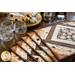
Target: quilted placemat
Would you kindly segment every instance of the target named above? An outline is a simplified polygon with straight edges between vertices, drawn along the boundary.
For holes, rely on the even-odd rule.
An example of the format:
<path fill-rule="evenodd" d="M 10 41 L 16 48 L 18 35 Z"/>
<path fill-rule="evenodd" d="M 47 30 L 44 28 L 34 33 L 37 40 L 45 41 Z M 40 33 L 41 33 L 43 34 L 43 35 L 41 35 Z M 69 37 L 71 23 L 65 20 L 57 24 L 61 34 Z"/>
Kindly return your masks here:
<path fill-rule="evenodd" d="M 74 47 L 75 48 L 75 42 L 74 42 L 74 31 L 75 31 L 74 27 L 71 27 L 71 26 L 65 26 L 65 25 L 54 25 L 54 26 L 53 25 L 49 32 L 47 32 L 47 28 L 42 28 L 42 29 L 35 30 L 36 35 L 38 35 L 44 41 L 44 43 L 46 43 L 47 46 L 52 50 L 53 54 L 55 54 L 56 57 L 57 57 L 58 60 L 61 60 L 68 56 L 73 54 L 74 55 L 74 51 L 75 51 Z M 60 48 L 56 48 L 56 47 L 54 47 L 54 45 L 59 46 Z M 61 51 L 61 46 L 62 46 L 63 50 Z M 64 31 L 61 32 L 61 29 L 63 29 Z M 43 37 L 46 36 L 46 39 Z M 50 46 L 52 44 L 53 46 L 52 47 Z M 61 35 L 60 32 L 63 34 Z M 59 32 L 59 35 L 58 35 L 58 32 Z M 64 38 L 64 35 L 66 38 Z M 64 33 L 65 31 L 66 33 Z M 66 28 L 68 28 L 66 29 Z M 44 34 L 44 36 L 43 35 Z M 45 34 L 47 34 L 45 35 Z M 55 38 L 57 38 L 55 39 Z M 71 38 L 69 39 L 69 38 Z M 59 39 L 57 40 L 57 39 Z M 60 40 L 62 40 L 60 41 Z M 73 40 L 71 41 L 71 40 Z M 64 29 L 63 29 L 64 28 Z M 66 31 L 67 31 L 67 32 Z M 63 33 L 62 32 L 63 32 Z M 66 34 L 66 35 L 65 34 Z M 47 35 L 47 36 L 46 36 Z M 59 37 L 60 36 L 60 37 Z M 63 36 L 63 37 L 62 36 Z M 62 38 L 62 39 L 61 38 Z M 63 39 L 64 38 L 64 39 Z M 71 39 L 71 40 L 70 40 Z M 68 41 L 67 40 L 68 40 Z M 67 42 L 66 41 L 67 41 Z M 63 47 L 64 46 L 64 47 Z M 65 48 L 65 49 L 64 49 Z"/>

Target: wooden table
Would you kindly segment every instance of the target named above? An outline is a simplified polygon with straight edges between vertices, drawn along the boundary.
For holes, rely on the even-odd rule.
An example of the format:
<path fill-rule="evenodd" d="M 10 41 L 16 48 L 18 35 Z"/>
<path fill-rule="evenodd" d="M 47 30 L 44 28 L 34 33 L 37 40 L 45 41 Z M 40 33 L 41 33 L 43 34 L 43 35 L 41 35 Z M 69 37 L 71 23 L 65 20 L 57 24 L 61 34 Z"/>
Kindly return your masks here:
<path fill-rule="evenodd" d="M 50 25 L 49 22 L 46 22 L 42 20 L 40 24 L 36 26 L 28 28 L 26 33 L 22 35 L 18 35 L 15 33 L 14 32 L 14 36 L 12 40 L 8 42 L 4 42 L 0 40 L 0 56 L 2 52 L 5 51 L 9 51 L 9 47 L 13 46 L 15 44 L 16 40 L 22 39 L 20 37 L 24 35 L 28 32 L 32 32 L 34 29 L 38 29 L 42 27 L 49 26 Z M 73 20 L 74 19 L 75 21 L 74 16 L 73 14 L 73 16 L 69 15 L 66 16 L 70 18 L 67 19 L 71 20 L 72 19 Z M 1 23 L 1 22 L 5 20 L 7 18 L 5 17 L 0 17 L 0 25 Z M 4 62 L 1 60 L 1 56 L 0 58 L 0 62 Z M 75 60 L 75 59 L 73 60 L 74 62 Z"/>

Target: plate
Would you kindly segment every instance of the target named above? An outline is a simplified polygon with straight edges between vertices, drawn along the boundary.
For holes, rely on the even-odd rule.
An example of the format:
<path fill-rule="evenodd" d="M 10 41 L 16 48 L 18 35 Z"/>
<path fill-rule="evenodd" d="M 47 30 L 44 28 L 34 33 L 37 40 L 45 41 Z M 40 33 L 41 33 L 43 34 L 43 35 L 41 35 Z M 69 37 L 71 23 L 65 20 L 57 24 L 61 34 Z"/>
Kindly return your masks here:
<path fill-rule="evenodd" d="M 30 27 L 38 25 L 41 21 L 42 19 L 42 17 L 40 13 L 37 13 L 36 15 L 38 20 L 36 21 L 38 22 L 32 23 L 26 23 L 27 27 Z M 14 19 L 12 16 L 11 18 L 8 14 L 7 19 L 14 20 L 17 18 Z M 18 16 L 18 18 L 19 18 L 19 17 Z"/>

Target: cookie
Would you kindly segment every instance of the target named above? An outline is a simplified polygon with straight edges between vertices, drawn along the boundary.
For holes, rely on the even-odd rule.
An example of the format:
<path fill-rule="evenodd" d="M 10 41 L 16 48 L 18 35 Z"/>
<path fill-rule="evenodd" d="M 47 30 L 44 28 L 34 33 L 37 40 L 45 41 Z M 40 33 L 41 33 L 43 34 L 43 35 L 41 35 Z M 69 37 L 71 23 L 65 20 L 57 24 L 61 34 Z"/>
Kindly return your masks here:
<path fill-rule="evenodd" d="M 63 36 L 66 36 L 66 33 L 62 33 Z"/>
<path fill-rule="evenodd" d="M 64 36 L 60 36 L 60 38 L 64 40 L 65 39 L 67 38 Z"/>
<path fill-rule="evenodd" d="M 70 32 L 68 32 L 67 35 L 72 35 L 72 33 Z"/>
<path fill-rule="evenodd" d="M 67 30 L 62 30 L 63 33 L 67 33 Z"/>
<path fill-rule="evenodd" d="M 75 31 L 73 30 L 69 32 L 74 33 L 75 33 Z"/>
<path fill-rule="evenodd" d="M 71 39 L 71 36 L 67 36 L 68 39 Z"/>

